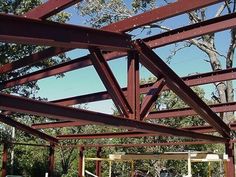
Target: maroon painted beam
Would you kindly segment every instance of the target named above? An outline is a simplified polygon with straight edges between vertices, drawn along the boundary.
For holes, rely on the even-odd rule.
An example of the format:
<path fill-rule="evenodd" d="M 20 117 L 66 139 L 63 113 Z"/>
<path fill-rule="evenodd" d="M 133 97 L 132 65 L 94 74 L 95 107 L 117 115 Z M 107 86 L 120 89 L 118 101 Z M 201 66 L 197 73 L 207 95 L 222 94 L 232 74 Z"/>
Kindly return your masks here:
<path fill-rule="evenodd" d="M 35 129 L 40 129 L 53 128 L 68 127 L 82 126 L 91 124 L 95 124 L 94 123 L 86 121 L 75 121 L 77 122 L 71 121 L 61 121 L 59 122 L 50 122 L 46 123 L 32 124 L 31 127 Z"/>
<path fill-rule="evenodd" d="M 45 59 L 49 58 L 61 53 L 66 52 L 71 49 L 69 48 L 59 48 L 52 47 L 45 49 L 42 51 L 32 54 L 14 62 L 10 63 L 8 63 L 0 67 L 0 74 L 6 73 L 25 66 L 34 64 Z"/>
<path fill-rule="evenodd" d="M 165 19 L 175 15 L 184 13 L 189 11 L 190 10 L 198 9 L 199 8 L 210 5 L 214 3 L 218 3 L 222 1 L 223 0 L 209 0 L 203 1 L 191 0 L 191 2 L 188 0 L 181 0 L 171 4 L 171 5 L 160 7 L 151 11 L 147 12 L 147 13 L 132 17 L 133 21 L 135 19 L 139 19 L 140 21 L 140 17 L 145 20 L 145 23 L 149 23 L 153 22 L 153 19 L 154 19 L 156 21 Z M 34 74 L 34 79 L 36 77 L 38 78 L 34 80 L 40 79 L 61 73 L 70 71 L 76 69 L 81 68 L 79 67 L 77 68 L 70 66 L 71 64 L 69 61 L 67 64 L 68 64 L 67 70 L 62 64 L 61 67 L 58 66 L 60 69 L 60 72 L 58 68 L 57 72 L 52 68 L 54 71 L 51 73 L 45 73 L 48 71 L 42 70 L 41 73 L 43 74 L 35 73 Z M 130 30 L 134 29 L 138 27 L 136 22 L 134 21 L 130 23 L 129 22 L 129 26 L 126 22 L 116 22 L 120 24 L 126 24 L 122 27 L 117 28 L 115 29 L 120 31 L 118 32 L 123 32 L 126 30 Z M 114 23 L 108 26 L 101 29 L 109 30 L 107 29 L 109 28 L 113 29 L 115 25 L 116 27 L 116 23 Z M 119 55 L 120 57 L 125 55 L 125 53 L 117 54 L 116 52 L 116 59 Z M 173 9 L 171 8 L 175 7 L 179 10 L 178 11 L 168 10 L 166 9 Z M 41 58 L 37 58 L 37 62 L 41 60 Z M 77 61 L 77 62 L 81 62 L 80 57 Z M 150 13 L 153 18 L 152 20 L 149 15 Z M 48 56 L 44 56 L 49 59 L 50 55 L 47 57 Z M 77 64 L 77 66 L 83 65 L 81 64 Z M 28 64 L 31 65 L 30 61 Z M 89 61 L 89 58 L 86 59 Z M 33 77 L 30 77 L 31 80 Z M 39 18 L 41 18 L 40 15 Z M 145 24 L 140 24 L 143 25 Z M 19 83 L 21 82 L 16 82 Z"/>
<path fill-rule="evenodd" d="M 48 1 L 44 3 L 24 14 L 24 17 L 38 19 L 45 19 L 60 12 L 61 11 L 83 0 L 48 0 Z"/>
<path fill-rule="evenodd" d="M 90 144 L 86 145 L 82 144 L 72 145 L 59 145 L 56 147 L 67 148 L 75 148 L 82 147 L 86 149 L 87 148 L 95 148 L 100 147 L 104 148 L 117 147 L 124 147 L 128 148 L 139 147 L 150 147 L 167 146 L 176 146 L 193 145 L 211 144 L 217 144 L 221 142 L 216 142 L 204 141 L 186 141 L 184 142 L 172 142 L 154 143 L 150 143 L 132 144 L 102 144 L 104 145 L 98 144 Z M 221 144 L 223 144 L 222 142 Z"/>
<path fill-rule="evenodd" d="M 139 57 L 137 53 L 135 52 L 130 52 L 128 53 L 127 68 L 127 99 L 132 108 L 133 112 L 129 114 L 129 118 L 133 119 L 140 120 L 140 85 L 139 62 Z"/>
<path fill-rule="evenodd" d="M 130 36 L 117 33 L 104 31 L 96 29 L 85 27 L 59 23 L 46 21 L 42 21 L 33 19 L 29 19 L 17 16 L 2 14 L 0 14 L 0 22 L 1 20 L 0 29 L 0 41 L 3 42 L 25 44 L 42 45 L 55 47 L 76 48 L 81 48 L 98 47 L 107 50 L 122 50 L 126 51 L 131 49 L 130 40 Z"/>
<path fill-rule="evenodd" d="M 90 57 L 94 67 L 96 70 L 102 81 L 108 92 L 115 104 L 117 108 L 121 115 L 123 115 L 126 117 L 128 117 L 130 112 L 131 114 L 133 111 L 131 107 L 125 97 L 119 85 L 108 64 L 104 58 L 100 50 L 96 49 L 90 49 L 91 57 Z"/>
<path fill-rule="evenodd" d="M 197 113 L 191 108 L 181 108 L 179 109 L 163 110 L 151 112 L 147 117 L 147 119 L 160 119 L 176 117 L 191 116 L 197 115 Z M 217 113 L 228 112 L 236 111 L 236 102 L 231 102 L 229 103 L 222 103 L 218 104 L 210 105 L 209 106 L 212 110 L 213 111 Z"/>
<path fill-rule="evenodd" d="M 53 177 L 54 175 L 55 161 L 55 145 L 53 144 L 51 144 L 49 148 L 49 160 L 48 167 L 49 177 Z"/>
<path fill-rule="evenodd" d="M 178 42 L 179 42 L 197 37 L 211 33 L 213 33 L 229 29 L 236 27 L 236 13 L 232 13 L 232 14 L 225 15 L 198 23 L 187 26 L 172 30 L 168 32 L 162 33 L 161 34 L 146 38 L 146 39 L 143 40 L 148 43 L 146 44 L 150 46 L 148 47 L 155 48 L 160 47 Z"/>
<path fill-rule="evenodd" d="M 154 22 L 164 20 L 164 19 L 179 15 L 188 12 L 207 6 L 221 2 L 223 2 L 223 0 L 206 0 L 202 1 L 196 0 L 178 0 L 178 1 L 155 9 L 126 19 L 120 21 L 116 23 L 110 25 L 104 28 L 105 30 L 116 31 L 118 32 L 122 30 L 123 31 L 128 31 Z"/>
<path fill-rule="evenodd" d="M 207 84 L 224 81 L 236 79 L 236 68 L 232 68 L 232 69 L 223 70 L 193 75 L 191 76 L 187 76 L 182 78 L 188 86 L 193 86 Z M 104 92 L 100 92 L 79 96 L 78 96 L 51 101 L 58 104 L 67 106 L 85 103 L 97 101 L 110 99 L 110 95 L 106 91 Z M 145 94 L 152 88 L 154 83 L 150 83 L 148 84 L 140 85 L 140 93 Z M 127 88 L 122 88 L 123 91 L 126 96 L 127 94 Z M 169 88 L 164 86 L 163 90 L 167 90 Z"/>
<path fill-rule="evenodd" d="M 162 78 L 155 83 L 153 85 L 150 89 L 148 93 L 146 95 L 143 100 L 143 102 L 141 106 L 141 110 L 140 117 L 143 119 L 148 115 L 152 107 L 152 106 L 157 99 L 162 90 L 165 85 L 165 80 Z"/>
<path fill-rule="evenodd" d="M 191 88 L 187 86 L 181 78 L 179 78 L 177 74 L 157 55 L 153 52 L 151 48 L 146 45 L 142 40 L 138 40 L 135 42 L 135 46 L 137 50 L 140 54 L 141 55 L 140 62 L 155 75 L 158 76 L 161 74 L 165 80 L 167 86 L 177 95 L 184 101 L 189 105 L 206 121 L 211 125 L 223 136 L 229 138 L 230 136 L 230 128 L 224 123 L 222 119 L 218 116 L 195 94 Z"/>
<path fill-rule="evenodd" d="M 60 140 L 64 140 L 79 139 L 92 139 L 109 138 L 132 138 L 136 137 L 153 136 L 157 136 L 161 134 L 153 133 L 149 133 L 133 131 L 128 131 L 126 132 L 113 132 L 105 133 L 87 134 L 73 134 L 59 135 L 56 137 Z"/>
<path fill-rule="evenodd" d="M 96 173 L 95 173 L 97 177 L 102 177 L 102 170 L 101 161 L 97 160 L 96 163 Z M 102 149 L 103 148 L 99 147 L 97 149 L 96 156 L 97 158 L 101 158 L 102 156 L 101 157 Z"/>
<path fill-rule="evenodd" d="M 46 116 L 51 118 L 69 121 L 78 121 L 83 120 L 93 122 L 98 124 L 102 124 L 124 128 L 131 129 L 135 129 L 139 131 L 158 133 L 162 133 L 171 135 L 176 136 L 180 136 L 189 137 L 197 139 L 203 139 L 213 141 L 227 141 L 227 138 L 196 133 L 164 126 L 133 120 L 128 119 L 106 114 L 89 111 L 80 109 L 67 107 L 41 101 L 34 100 L 26 98 L 11 95 L 0 93 L 0 109 L 16 112 L 35 115 L 42 116 Z"/>
<path fill-rule="evenodd" d="M 191 38 L 197 35 L 199 36 L 207 33 L 206 32 L 206 31 L 210 33 L 216 32 L 222 30 L 230 28 L 235 27 L 236 15 L 236 13 L 232 13 L 234 14 L 231 14 L 205 21 L 200 23 L 201 24 L 196 24 L 185 27 L 169 32 L 164 33 L 148 38 L 144 39 L 144 40 L 151 48 L 155 48 L 172 43 L 177 42 L 181 39 L 182 40 L 186 39 Z M 59 65 L 55 67 L 40 71 L 33 73 L 5 82 L 4 87 L 6 88 L 36 80 L 51 76 L 62 73 L 89 66 L 92 64 L 89 60 L 89 56 L 85 57 L 84 57 L 74 60 L 72 63 L 70 62 Z M 108 57 L 104 57 L 107 59 L 105 60 L 109 60 L 124 56 L 127 54 L 125 53 L 111 53 Z M 203 25 L 204 29 L 208 29 L 203 31 L 198 29 L 198 27 L 202 25 Z M 50 69 L 53 72 L 46 72 Z"/>
<path fill-rule="evenodd" d="M 6 124 L 14 127 L 25 132 L 40 138 L 44 140 L 48 141 L 52 143 L 58 143 L 58 140 L 55 138 L 44 133 L 30 127 L 16 121 L 4 115 L 0 114 L 0 121 Z"/>
<path fill-rule="evenodd" d="M 83 177 L 83 166 L 86 165 L 82 163 L 84 163 L 83 157 L 84 159 L 84 147 L 81 146 L 79 150 L 79 151 L 78 155 L 79 153 L 78 161 L 78 177 Z"/>

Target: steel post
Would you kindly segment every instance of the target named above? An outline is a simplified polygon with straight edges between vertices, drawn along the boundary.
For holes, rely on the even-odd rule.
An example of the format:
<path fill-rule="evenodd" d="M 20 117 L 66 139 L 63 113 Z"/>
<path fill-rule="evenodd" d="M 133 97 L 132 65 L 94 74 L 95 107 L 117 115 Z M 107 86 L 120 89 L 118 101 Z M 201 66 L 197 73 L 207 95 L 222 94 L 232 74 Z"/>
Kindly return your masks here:
<path fill-rule="evenodd" d="M 55 159 L 54 154 L 55 156 L 55 145 L 53 144 L 51 144 L 49 148 L 49 168 L 48 169 L 49 177 L 53 177 L 54 175 L 53 171 L 54 173 L 54 167 Z"/>
<path fill-rule="evenodd" d="M 7 144 L 5 143 L 4 142 L 3 147 L 2 162 L 2 177 L 6 177 L 7 171 Z"/>
<path fill-rule="evenodd" d="M 101 161 L 97 160 L 96 163 L 96 173 L 97 177 L 101 177 L 102 175 L 101 171 L 102 173 L 102 170 Z M 102 149 L 103 148 L 99 147 L 98 146 L 96 154 L 97 158 L 101 158 L 101 155 Z"/>
<path fill-rule="evenodd" d="M 226 163 L 227 169 L 226 167 L 227 173 L 226 172 L 227 176 L 225 177 L 235 177 L 235 161 L 234 148 L 234 144 L 230 142 L 225 144 L 225 149 L 226 153 L 228 156 L 229 161 L 226 162 Z"/>
<path fill-rule="evenodd" d="M 84 153 L 84 147 L 80 147 L 79 151 L 78 164 L 78 177 L 83 177 L 83 175 L 84 171 L 83 173 L 84 169 L 83 170 L 84 167 L 84 162 L 83 158 L 84 156 L 83 151 Z"/>

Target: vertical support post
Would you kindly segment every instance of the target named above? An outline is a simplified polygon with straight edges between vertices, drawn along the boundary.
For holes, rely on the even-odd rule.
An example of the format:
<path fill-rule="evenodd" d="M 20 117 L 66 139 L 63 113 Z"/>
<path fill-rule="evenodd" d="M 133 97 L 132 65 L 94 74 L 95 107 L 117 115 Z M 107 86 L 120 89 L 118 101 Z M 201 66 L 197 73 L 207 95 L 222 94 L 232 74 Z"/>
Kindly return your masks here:
<path fill-rule="evenodd" d="M 83 156 L 84 157 L 83 153 L 84 149 L 84 147 L 80 147 L 79 152 L 78 168 L 78 177 L 84 177 L 84 161 L 83 158 L 84 160 Z"/>
<path fill-rule="evenodd" d="M 127 99 L 133 111 L 134 112 L 129 114 L 129 118 L 132 119 L 140 120 L 140 93 L 139 68 L 139 55 L 135 52 L 129 52 L 128 55 L 128 69 L 127 88 Z"/>
<path fill-rule="evenodd" d="M 131 177 L 135 176 L 134 175 L 134 162 L 135 161 L 131 160 Z"/>
<path fill-rule="evenodd" d="M 54 170 L 54 166 L 55 158 L 54 160 L 55 154 L 55 145 L 54 144 L 50 144 L 49 151 L 49 167 L 48 171 L 49 173 L 49 177 L 53 177 L 54 173 L 53 174 Z"/>
<path fill-rule="evenodd" d="M 226 172 L 227 176 L 225 177 L 235 177 L 235 166 L 234 151 L 234 144 L 230 142 L 228 143 L 226 143 L 225 146 L 225 150 L 229 160 L 226 162 L 227 166 L 227 174 Z"/>
<path fill-rule="evenodd" d="M 192 172 L 191 167 L 191 151 L 188 151 L 188 177 L 192 177 L 192 173 L 191 170 Z"/>
<path fill-rule="evenodd" d="M 99 177 L 101 177 L 101 161 L 97 160 L 96 163 L 96 175 Z M 101 153 L 102 149 L 103 148 L 99 147 L 97 149 L 97 155 L 96 153 L 97 158 L 101 158 Z"/>
<path fill-rule="evenodd" d="M 7 169 L 7 144 L 5 143 L 4 142 L 3 147 L 2 162 L 2 177 L 6 177 Z"/>
<path fill-rule="evenodd" d="M 109 177 L 112 177 L 112 161 L 109 161 Z"/>

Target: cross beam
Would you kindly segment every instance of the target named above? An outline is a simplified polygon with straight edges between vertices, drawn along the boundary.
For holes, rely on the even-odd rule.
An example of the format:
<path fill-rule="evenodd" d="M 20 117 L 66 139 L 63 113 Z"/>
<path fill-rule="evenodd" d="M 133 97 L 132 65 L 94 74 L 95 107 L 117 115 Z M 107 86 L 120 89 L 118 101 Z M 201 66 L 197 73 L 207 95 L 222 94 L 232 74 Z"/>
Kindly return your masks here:
<path fill-rule="evenodd" d="M 228 139 L 215 136 L 208 135 L 196 133 L 164 126 L 133 120 L 128 119 L 106 114 L 100 113 L 79 109 L 62 106 L 51 103 L 44 102 L 16 96 L 0 93 L 0 109 L 16 112 L 29 114 L 41 116 L 46 116 L 51 118 L 69 121 L 78 121 L 83 120 L 93 122 L 98 124 L 102 124 L 124 128 L 131 129 L 135 129 L 138 131 L 162 133 L 174 136 L 180 136 L 189 137 L 197 139 L 203 139 L 213 141 L 228 141 Z"/>

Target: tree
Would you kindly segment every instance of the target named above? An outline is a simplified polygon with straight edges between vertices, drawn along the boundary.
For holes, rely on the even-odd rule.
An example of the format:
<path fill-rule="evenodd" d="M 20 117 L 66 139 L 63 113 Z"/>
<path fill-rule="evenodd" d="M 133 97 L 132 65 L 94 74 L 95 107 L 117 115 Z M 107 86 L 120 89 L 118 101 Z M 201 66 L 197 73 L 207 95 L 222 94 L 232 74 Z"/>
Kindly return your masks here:
<path fill-rule="evenodd" d="M 87 17 L 87 23 L 94 27 L 101 27 L 120 20 L 127 18 L 136 14 L 142 12 L 146 11 L 161 5 L 165 5 L 172 2 L 167 0 L 160 1 L 152 0 L 132 0 L 130 4 L 123 0 L 98 0 L 91 2 L 91 0 L 88 0 L 83 3 L 80 3 L 78 7 L 79 11 L 82 15 Z M 207 55 L 209 60 L 208 61 L 213 71 L 224 69 L 228 69 L 233 67 L 233 59 L 235 51 L 236 43 L 236 30 L 232 29 L 229 33 L 230 33 L 230 42 L 226 53 L 222 53 L 218 50 L 217 45 L 217 41 L 214 33 L 209 34 L 204 36 L 186 41 L 183 45 L 173 50 L 169 57 L 166 57 L 169 59 L 184 47 L 188 47 L 195 46 L 200 50 Z M 220 103 L 232 102 L 234 99 L 234 90 L 232 81 L 224 81 L 226 82 L 215 83 L 216 93 L 213 93 L 213 97 Z M 190 24 L 197 23 L 208 19 L 210 16 L 207 12 L 213 12 L 212 8 L 205 8 L 193 11 L 187 14 Z M 214 17 L 218 17 L 224 14 L 228 13 L 232 13 L 236 11 L 236 1 L 228 0 L 223 3 L 219 5 L 215 12 Z M 147 28 L 150 29 L 154 28 L 158 28 L 162 31 L 166 31 L 171 30 L 168 26 L 162 25 L 163 21 L 156 23 L 143 27 L 143 29 Z M 228 113 L 225 113 L 223 117 L 226 123 L 228 123 L 233 120 L 234 117 L 232 112 Z M 225 62 L 220 61 L 221 58 L 224 58 Z M 144 30 L 140 30 L 141 32 Z"/>

